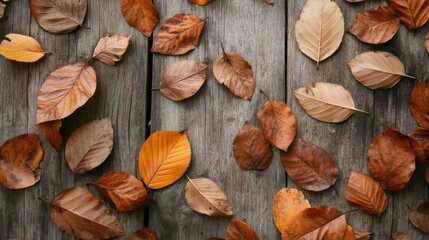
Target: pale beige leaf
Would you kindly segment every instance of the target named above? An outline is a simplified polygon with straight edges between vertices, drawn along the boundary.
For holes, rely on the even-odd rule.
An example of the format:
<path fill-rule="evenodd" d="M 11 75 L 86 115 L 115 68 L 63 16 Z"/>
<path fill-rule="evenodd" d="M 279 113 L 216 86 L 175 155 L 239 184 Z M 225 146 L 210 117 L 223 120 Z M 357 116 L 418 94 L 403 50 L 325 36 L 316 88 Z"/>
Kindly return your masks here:
<path fill-rule="evenodd" d="M 0 3 L 0 18 L 2 18 L 4 14 L 6 6 L 7 5 L 1 2 Z"/>
<path fill-rule="evenodd" d="M 111 66 L 122 59 L 123 54 L 124 54 L 128 47 L 131 36 L 125 37 L 116 34 L 111 37 L 107 36 L 100 39 L 98 44 L 95 49 L 93 54 L 93 58 L 95 58 L 104 63 Z"/>
<path fill-rule="evenodd" d="M 13 60 L 20 62 L 35 62 L 41 58 L 46 54 L 37 40 L 31 37 L 19 34 L 12 33 L 6 35 L 7 40 L 3 40 L 0 45 L 0 54 L 8 59 Z"/>

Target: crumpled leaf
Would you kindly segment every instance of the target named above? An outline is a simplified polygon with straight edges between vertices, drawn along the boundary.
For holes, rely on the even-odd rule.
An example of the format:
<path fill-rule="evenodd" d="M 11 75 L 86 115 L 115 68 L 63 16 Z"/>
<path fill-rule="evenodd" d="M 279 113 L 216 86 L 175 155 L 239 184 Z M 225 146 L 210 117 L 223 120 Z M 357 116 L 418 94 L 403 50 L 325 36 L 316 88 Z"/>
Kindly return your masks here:
<path fill-rule="evenodd" d="M 256 233 L 248 224 L 237 218 L 232 218 L 229 223 L 227 229 L 226 236 L 226 240 L 236 240 L 240 239 L 251 240 L 258 240 L 260 239 L 258 235 Z"/>
<path fill-rule="evenodd" d="M 150 37 L 155 28 L 159 21 L 159 14 L 157 8 L 151 0 L 120 0 L 121 9 L 122 13 L 129 25 L 133 26 L 144 34 L 145 36 Z"/>
<path fill-rule="evenodd" d="M 53 121 L 45 122 L 38 125 L 41 131 L 53 147 L 59 152 L 61 149 L 63 142 L 62 135 L 61 137 L 60 129 L 62 125 L 62 120 L 55 120 Z"/>
<path fill-rule="evenodd" d="M 110 37 L 108 36 L 100 39 L 95 49 L 92 57 L 106 64 L 111 66 L 122 59 L 123 54 L 124 54 L 128 47 L 131 36 L 125 37 L 116 34 Z"/>
<path fill-rule="evenodd" d="M 209 179 L 204 178 L 192 179 L 188 178 L 189 180 L 185 187 L 185 198 L 187 203 L 190 208 L 197 212 L 213 217 L 233 216 L 233 213 L 231 203 L 227 197 L 216 183 Z"/>
<path fill-rule="evenodd" d="M 7 40 L 3 40 L 0 45 L 0 54 L 4 56 L 4 57 L 8 59 L 13 60 L 20 62 L 27 62 L 25 63 L 35 62 L 43 57 L 45 53 L 42 47 L 37 40 L 31 37 L 19 34 L 11 33 L 6 35 Z"/>
<path fill-rule="evenodd" d="M 408 234 L 404 232 L 396 232 L 392 234 L 392 239 L 395 240 L 412 240 L 411 236 Z"/>
<path fill-rule="evenodd" d="M 189 2 L 203 6 L 208 4 L 213 0 L 188 0 L 188 2 Z"/>
<path fill-rule="evenodd" d="M 70 168 L 74 174 L 84 174 L 98 166 L 105 161 L 110 154 L 113 148 L 114 133 L 111 120 L 109 119 L 103 119 L 101 120 L 96 120 L 86 124 L 75 130 L 70 136 L 65 147 L 65 158 Z"/>
<path fill-rule="evenodd" d="M 39 138 L 34 134 L 27 134 L 18 136 L 8 140 L 0 147 L 0 184 L 9 189 L 22 189 L 35 185 L 40 179 L 42 174 L 38 170 L 40 162 L 43 156 L 43 151 Z"/>
<path fill-rule="evenodd" d="M 426 99 L 429 99 L 429 81 L 422 81 L 415 87 L 411 95 L 410 102 L 410 110 L 415 119 L 420 126 L 425 128 L 429 128 L 429 101 Z"/>
<path fill-rule="evenodd" d="M 410 213 L 409 218 L 412 224 L 417 228 L 426 233 L 429 233 L 429 202 L 427 202 L 422 204 L 417 208 Z"/>
<path fill-rule="evenodd" d="M 157 240 L 158 238 L 156 233 L 153 229 L 149 228 L 142 228 L 132 233 L 128 240 Z"/>
<path fill-rule="evenodd" d="M 402 23 L 410 29 L 416 29 L 422 27 L 429 19 L 429 1 L 425 0 L 387 0 L 390 7 L 400 18 Z"/>

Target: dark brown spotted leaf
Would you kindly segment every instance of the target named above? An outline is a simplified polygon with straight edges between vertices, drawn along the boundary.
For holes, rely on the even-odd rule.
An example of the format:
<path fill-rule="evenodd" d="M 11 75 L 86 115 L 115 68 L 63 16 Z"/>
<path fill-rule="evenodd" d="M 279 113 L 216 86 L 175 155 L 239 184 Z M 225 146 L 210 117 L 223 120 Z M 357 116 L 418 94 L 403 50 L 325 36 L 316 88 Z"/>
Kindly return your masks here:
<path fill-rule="evenodd" d="M 149 228 L 142 228 L 132 233 L 128 240 L 157 240 L 158 238 L 156 233 L 153 229 Z"/>
<path fill-rule="evenodd" d="M 59 152 L 61 149 L 63 142 L 63 141 L 62 137 L 60 133 L 60 129 L 62 125 L 62 120 L 54 120 L 56 121 L 51 121 L 42 123 L 38 125 L 40 129 L 46 138 L 55 149 Z"/>
<path fill-rule="evenodd" d="M 402 23 L 410 29 L 416 29 L 422 27 L 429 19 L 429 0 L 387 0 L 390 7 L 400 18 Z"/>
<path fill-rule="evenodd" d="M 409 217 L 410 220 L 414 226 L 418 228 L 422 231 L 429 234 L 429 202 L 427 202 L 422 204 L 417 208 L 418 209 L 413 210 Z"/>
<path fill-rule="evenodd" d="M 417 122 L 420 126 L 425 128 L 429 128 L 429 81 L 423 81 L 418 84 L 414 89 L 411 95 L 410 102 L 410 109 L 412 114 Z"/>
<path fill-rule="evenodd" d="M 145 36 L 150 37 L 155 28 L 158 23 L 159 19 L 159 15 L 156 7 L 151 0 L 121 0 L 120 2 L 121 6 L 121 10 L 123 15 L 128 23 L 143 33 Z"/>
<path fill-rule="evenodd" d="M 226 240 L 258 240 L 260 239 L 258 235 L 256 233 L 248 224 L 237 218 L 232 218 L 229 223 L 226 234 Z"/>

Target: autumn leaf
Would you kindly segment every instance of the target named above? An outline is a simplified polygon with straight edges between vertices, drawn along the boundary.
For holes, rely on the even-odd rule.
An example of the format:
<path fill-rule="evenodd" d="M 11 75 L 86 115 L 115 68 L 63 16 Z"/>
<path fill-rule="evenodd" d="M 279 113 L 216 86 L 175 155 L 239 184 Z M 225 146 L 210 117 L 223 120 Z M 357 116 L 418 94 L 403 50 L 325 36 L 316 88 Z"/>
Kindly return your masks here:
<path fill-rule="evenodd" d="M 404 232 L 396 232 L 392 234 L 392 239 L 395 240 L 412 240 L 411 236 L 408 234 Z"/>
<path fill-rule="evenodd" d="M 416 29 L 422 27 L 429 19 L 429 1 L 425 0 L 387 0 L 390 7 L 400 18 L 402 23 L 410 29 Z"/>
<path fill-rule="evenodd" d="M 192 179 L 188 178 L 189 180 L 185 187 L 185 198 L 187 203 L 190 208 L 197 212 L 213 217 L 233 216 L 233 213 L 231 203 L 227 197 L 216 183 L 209 179 L 204 178 Z"/>
<path fill-rule="evenodd" d="M 229 223 L 227 229 L 226 236 L 226 240 L 236 240 L 240 239 L 245 240 L 258 240 L 260 239 L 256 233 L 248 224 L 237 218 L 232 218 Z"/>
<path fill-rule="evenodd" d="M 371 236 L 374 233 L 367 231 L 363 230 L 353 229 L 355 234 L 355 238 L 358 240 L 370 240 Z"/>
<path fill-rule="evenodd" d="M 96 89 L 96 74 L 94 69 L 86 63 L 81 62 L 73 65 L 69 65 L 56 70 L 49 75 L 39 91 L 37 102 L 37 112 L 36 123 L 39 124 L 45 122 L 62 119 L 70 115 L 78 108 L 84 105 L 93 95 Z"/>
<path fill-rule="evenodd" d="M 313 144 L 297 138 L 294 141 L 287 152 L 281 152 L 281 160 L 284 168 L 289 176 L 296 184 L 304 189 L 311 191 L 323 191 L 335 184 L 339 174 L 337 166 L 328 152 Z"/>
<path fill-rule="evenodd" d="M 337 84 L 320 82 L 307 84 L 303 87 L 295 90 L 294 94 L 303 109 L 312 117 L 320 121 L 331 123 L 338 123 L 346 120 L 357 111 L 367 113 L 364 111 L 356 109 L 353 99 L 350 93 L 343 87 Z"/>
<path fill-rule="evenodd" d="M 7 40 L 3 40 L 0 45 L 0 54 L 4 56 L 4 57 L 8 59 L 13 60 L 20 62 L 27 62 L 25 63 L 35 62 L 43 57 L 46 54 L 37 40 L 31 37 L 19 34 L 12 33 L 6 35 Z"/>
<path fill-rule="evenodd" d="M 154 189 L 159 189 L 169 185 L 176 181 L 186 172 L 191 160 L 191 148 L 187 134 L 187 130 L 180 132 L 174 132 L 160 131 L 151 135 L 143 145 L 139 154 L 139 171 L 142 178 L 147 187 Z"/>
<path fill-rule="evenodd" d="M 410 102 L 410 110 L 415 119 L 420 126 L 425 128 L 429 128 L 429 81 L 423 81 L 418 84 L 414 89 L 411 95 Z"/>
<path fill-rule="evenodd" d="M 105 207 L 101 201 L 86 189 L 79 187 L 72 187 L 61 192 L 50 202 L 51 210 L 50 210 L 52 218 L 57 227 L 73 237 L 86 240 L 99 239 L 106 239 L 125 235 L 123 227 L 116 217 Z"/>
<path fill-rule="evenodd" d="M 62 125 L 62 120 L 53 120 L 55 121 L 51 121 L 38 124 L 39 128 L 46 138 L 55 149 L 59 152 L 61 149 L 63 142 L 63 141 L 62 137 L 60 133 L 60 129 Z"/>
<path fill-rule="evenodd" d="M 40 162 L 43 156 L 43 151 L 39 138 L 34 134 L 26 134 L 24 135 L 18 136 L 8 140 L 0 148 L 0 183 L 5 187 L 11 189 L 22 189 L 35 185 L 40 179 L 42 174 L 38 170 Z"/>
<path fill-rule="evenodd" d="M 0 3 L 0 17 L 1 19 L 4 15 L 5 10 L 6 6 L 7 5 L 1 2 Z"/>
<path fill-rule="evenodd" d="M 340 8 L 334 1 L 328 0 L 308 0 L 304 7 L 296 24 L 295 28 L 296 40 L 301 51 L 310 58 L 317 62 L 317 66 L 322 61 L 326 59 L 336 52 L 340 46 L 344 35 L 344 18 Z"/>
<path fill-rule="evenodd" d="M 263 132 L 253 125 L 253 124 L 246 122 L 240 130 L 236 136 L 233 142 L 233 153 L 237 163 L 242 169 L 247 170 L 263 170 L 267 168 L 271 163 L 273 154 L 271 146 L 269 142 L 265 138 Z"/>
<path fill-rule="evenodd" d="M 420 143 L 413 138 L 407 136 L 407 139 L 409 143 L 415 154 L 415 160 L 420 163 L 424 164 L 428 163 L 427 160 L 427 156 L 425 150 Z"/>
<path fill-rule="evenodd" d="M 409 137 L 413 139 L 418 142 L 420 146 L 423 150 L 426 156 L 426 159 L 422 159 L 421 157 L 417 158 L 417 152 L 416 155 L 416 160 L 423 164 L 427 164 L 428 162 L 427 157 L 429 157 L 429 129 L 418 127 L 409 134 Z"/>
<path fill-rule="evenodd" d="M 45 30 L 51 33 L 58 34 L 68 33 L 74 31 L 78 26 L 82 26 L 84 20 L 86 16 L 87 10 L 87 0 L 58 0 L 54 1 L 48 0 L 29 0 L 29 4 L 31 13 L 41 27 Z"/>
<path fill-rule="evenodd" d="M 376 9 L 364 12 L 360 10 L 356 13 L 356 18 L 348 30 L 352 34 L 356 36 L 357 38 L 363 42 L 373 44 L 381 44 L 386 42 L 392 39 L 399 29 L 400 23 L 400 19 L 390 7 L 386 6 L 381 6 Z"/>
<path fill-rule="evenodd" d="M 157 240 L 158 238 L 156 233 L 153 229 L 149 228 L 142 228 L 132 233 L 128 240 Z"/>
<path fill-rule="evenodd" d="M 429 202 L 428 202 L 421 204 L 417 209 L 413 210 L 411 214 L 410 213 L 409 218 L 412 224 L 417 228 L 426 233 L 429 233 Z"/>
<path fill-rule="evenodd" d="M 427 182 L 429 185 L 429 165 L 427 168 L 426 166 L 425 177 Z"/>
<path fill-rule="evenodd" d="M 200 35 L 204 26 L 205 21 L 201 19 L 194 15 L 188 14 L 177 14 L 163 23 L 163 24 L 158 32 L 151 49 L 152 52 L 168 55 L 182 55 L 194 49 L 198 46 L 199 42 Z"/>
<path fill-rule="evenodd" d="M 110 119 L 102 119 L 93 121 L 82 126 L 73 132 L 70 136 L 65 147 L 65 158 L 70 168 L 74 174 L 84 174 L 98 166 L 105 161 L 110 154 L 113 148 L 114 130 L 113 132 L 112 124 Z"/>
<path fill-rule="evenodd" d="M 245 100 L 251 100 L 254 92 L 255 86 L 253 75 L 253 71 L 251 65 L 242 57 L 236 53 L 232 52 L 226 53 L 221 43 L 223 53 L 218 57 L 214 63 L 213 70 L 214 75 L 216 79 L 219 83 L 224 85 L 235 95 Z"/>
<path fill-rule="evenodd" d="M 387 196 L 383 190 L 380 184 L 369 177 L 363 174 L 358 172 L 352 171 L 347 184 L 345 195 L 347 202 L 358 207 L 363 211 L 372 215 L 381 216 L 385 210 L 387 206 L 388 201 Z"/>
<path fill-rule="evenodd" d="M 429 32 L 427 32 L 425 38 L 425 46 L 428 53 L 429 53 Z"/>
<path fill-rule="evenodd" d="M 189 2 L 203 6 L 208 4 L 213 0 L 188 0 L 188 2 Z"/>
<path fill-rule="evenodd" d="M 111 66 L 122 59 L 123 54 L 124 54 L 128 47 L 131 36 L 125 37 L 116 34 L 111 37 L 107 36 L 100 39 L 95 49 L 92 57 L 106 64 Z"/>
<path fill-rule="evenodd" d="M 356 240 L 353 228 L 351 226 L 347 225 L 346 230 L 344 236 L 342 240 Z"/>
<path fill-rule="evenodd" d="M 156 7 L 151 0 L 120 0 L 121 9 L 122 13 L 129 25 L 133 26 L 144 34 L 145 36 L 150 37 L 155 28 L 159 21 L 159 15 L 158 11 Z"/>
<path fill-rule="evenodd" d="M 114 204 L 115 208 L 120 212 L 128 212 L 133 211 L 145 206 L 152 206 L 157 204 L 148 194 L 142 182 L 141 182 L 134 176 L 127 172 L 109 172 L 100 177 L 96 182 L 90 184 L 94 186 L 97 190 L 99 194 L 107 198 L 110 202 Z"/>
<path fill-rule="evenodd" d="M 398 84 L 400 80 L 404 77 L 415 78 L 410 76 L 406 75 L 405 68 L 403 64 L 397 57 L 390 53 L 386 52 L 366 52 L 357 56 L 348 63 L 353 75 L 357 81 L 365 86 L 370 89 L 388 89 L 393 87 Z"/>
<path fill-rule="evenodd" d="M 293 217 L 294 216 L 302 211 L 307 208 L 311 207 L 309 201 L 305 198 L 303 193 L 296 189 L 284 188 L 278 192 L 273 201 L 272 206 L 274 221 L 276 225 L 280 232 L 284 231 L 286 226 Z"/>
<path fill-rule="evenodd" d="M 276 0 L 264 0 L 267 4 L 272 5 L 274 5 L 275 1 Z"/>
<path fill-rule="evenodd" d="M 202 86 L 206 80 L 207 75 L 207 71 L 208 65 L 204 63 L 200 63 L 193 61 L 184 60 L 172 64 L 167 67 L 162 76 L 159 89 L 163 95 L 171 100 L 176 101 L 181 101 L 194 95 L 195 95 Z"/>

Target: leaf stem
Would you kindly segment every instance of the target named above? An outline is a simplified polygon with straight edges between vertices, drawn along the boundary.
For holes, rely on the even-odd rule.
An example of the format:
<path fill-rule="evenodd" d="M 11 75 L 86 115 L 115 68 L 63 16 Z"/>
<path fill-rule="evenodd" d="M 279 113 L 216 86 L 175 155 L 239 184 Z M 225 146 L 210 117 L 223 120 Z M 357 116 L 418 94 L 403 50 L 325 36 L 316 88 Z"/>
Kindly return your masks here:
<path fill-rule="evenodd" d="M 267 100 L 271 102 L 271 100 L 267 94 L 261 89 L 260 90 L 260 91 Z"/>
<path fill-rule="evenodd" d="M 49 200 L 42 196 L 43 197 L 38 197 L 38 199 L 45 203 L 50 205 L 51 203 Z"/>

